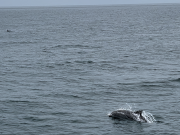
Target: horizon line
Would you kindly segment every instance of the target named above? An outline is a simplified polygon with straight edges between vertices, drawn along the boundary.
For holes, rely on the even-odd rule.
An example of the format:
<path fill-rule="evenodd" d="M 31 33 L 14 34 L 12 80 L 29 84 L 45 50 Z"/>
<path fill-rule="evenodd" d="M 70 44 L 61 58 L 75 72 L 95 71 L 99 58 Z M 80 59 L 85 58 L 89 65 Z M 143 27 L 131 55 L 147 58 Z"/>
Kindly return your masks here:
<path fill-rule="evenodd" d="M 39 7 L 76 7 L 91 6 L 114 6 L 129 5 L 169 5 L 180 4 L 180 3 L 124 3 L 120 4 L 93 4 L 83 5 L 79 4 L 75 5 L 77 4 L 71 5 L 29 5 L 31 6 L 26 5 L 16 6 L 18 5 L 12 6 L 0 6 L 0 8 L 27 8 L 36 7 L 34 8 Z"/>

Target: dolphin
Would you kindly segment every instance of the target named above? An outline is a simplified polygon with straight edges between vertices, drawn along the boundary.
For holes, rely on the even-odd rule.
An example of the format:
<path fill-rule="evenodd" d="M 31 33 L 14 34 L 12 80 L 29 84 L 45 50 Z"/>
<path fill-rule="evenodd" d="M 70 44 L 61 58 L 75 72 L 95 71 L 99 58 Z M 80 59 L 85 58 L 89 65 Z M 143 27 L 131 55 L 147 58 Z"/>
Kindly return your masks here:
<path fill-rule="evenodd" d="M 109 117 L 115 118 L 118 119 L 126 119 L 139 121 L 143 122 L 147 122 L 148 121 L 144 118 L 146 117 L 143 117 L 142 112 L 143 114 L 143 110 L 136 111 L 134 112 L 130 110 L 116 110 L 118 111 L 113 111 L 110 115 L 109 113 Z"/>

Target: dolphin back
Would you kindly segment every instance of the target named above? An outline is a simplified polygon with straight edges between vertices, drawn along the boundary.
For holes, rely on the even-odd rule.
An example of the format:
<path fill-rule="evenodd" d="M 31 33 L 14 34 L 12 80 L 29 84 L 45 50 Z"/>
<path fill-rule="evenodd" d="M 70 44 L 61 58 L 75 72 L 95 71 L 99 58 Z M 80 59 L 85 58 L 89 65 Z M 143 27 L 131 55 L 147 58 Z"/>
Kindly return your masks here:
<path fill-rule="evenodd" d="M 118 111 L 114 111 L 108 116 L 110 117 L 120 119 L 133 119 L 133 116 L 131 115 L 133 115 L 131 111 L 127 110 L 116 110 Z"/>

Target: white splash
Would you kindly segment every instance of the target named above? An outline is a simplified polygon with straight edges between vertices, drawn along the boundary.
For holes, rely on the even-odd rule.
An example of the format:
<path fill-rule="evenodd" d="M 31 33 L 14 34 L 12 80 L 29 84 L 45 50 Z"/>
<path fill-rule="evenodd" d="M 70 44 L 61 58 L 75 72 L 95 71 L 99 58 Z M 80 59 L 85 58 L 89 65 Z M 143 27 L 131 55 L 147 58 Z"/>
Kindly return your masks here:
<path fill-rule="evenodd" d="M 132 114 L 133 119 L 140 122 L 144 122 L 151 123 L 156 122 L 156 121 L 152 114 L 148 112 L 142 111 L 142 115 L 144 119 L 141 118 L 139 114 L 133 113 Z"/>
<path fill-rule="evenodd" d="M 152 114 L 148 112 L 143 111 L 142 114 L 142 115 L 146 120 L 149 124 L 150 123 L 156 122 L 156 121 Z"/>
<path fill-rule="evenodd" d="M 118 109 L 119 110 L 126 110 L 133 111 L 132 108 L 133 108 L 132 105 L 131 105 L 127 103 L 126 104 L 126 105 Z"/>

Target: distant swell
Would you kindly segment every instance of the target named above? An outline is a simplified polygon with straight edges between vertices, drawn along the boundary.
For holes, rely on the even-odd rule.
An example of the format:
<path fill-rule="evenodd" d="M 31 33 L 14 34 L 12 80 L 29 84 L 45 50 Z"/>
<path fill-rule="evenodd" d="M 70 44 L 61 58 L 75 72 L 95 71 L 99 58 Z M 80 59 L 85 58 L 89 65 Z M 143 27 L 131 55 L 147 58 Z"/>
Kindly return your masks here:
<path fill-rule="evenodd" d="M 180 82 L 180 78 L 176 79 L 170 81 Z"/>
<path fill-rule="evenodd" d="M 51 48 L 64 48 L 62 49 L 69 48 L 88 48 L 90 46 L 78 45 L 57 45 Z"/>

